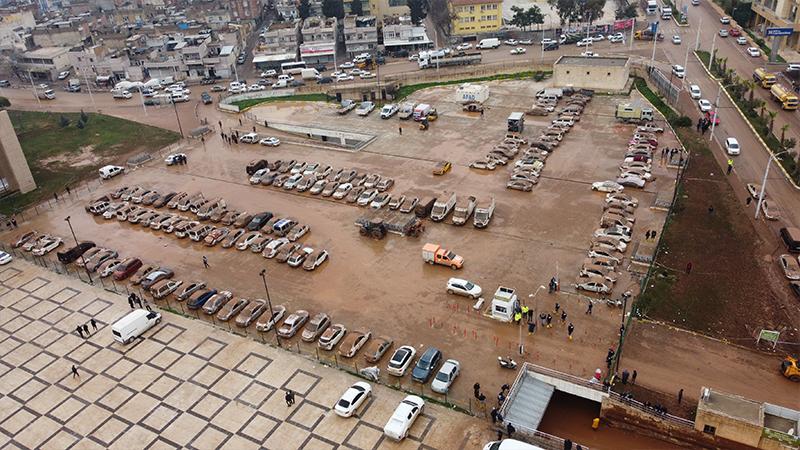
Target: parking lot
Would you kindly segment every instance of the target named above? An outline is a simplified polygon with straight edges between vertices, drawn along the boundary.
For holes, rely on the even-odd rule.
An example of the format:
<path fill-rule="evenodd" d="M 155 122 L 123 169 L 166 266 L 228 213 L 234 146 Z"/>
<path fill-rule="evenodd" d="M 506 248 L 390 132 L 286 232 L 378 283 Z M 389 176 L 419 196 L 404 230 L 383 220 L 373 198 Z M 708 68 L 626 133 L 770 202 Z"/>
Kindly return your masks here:
<path fill-rule="evenodd" d="M 297 123 L 376 135 L 375 140 L 359 151 L 335 150 L 296 136 L 276 134 L 257 125 L 259 134 L 279 136 L 283 142 L 277 149 L 243 144 L 224 145 L 216 134 L 188 153 L 189 163 L 183 166 L 149 165 L 106 183 L 109 190 L 134 183 L 164 191 L 204 192 L 207 197 L 224 197 L 231 207 L 255 213 L 263 210 L 295 218 L 312 228 L 301 240 L 308 246 L 328 249 L 331 259 L 315 271 L 305 272 L 249 252 L 209 247 L 126 223 L 101 219 L 82 212 L 87 197 L 31 221 L 24 226 L 69 236 L 63 217 L 70 213 L 78 237 L 117 249 L 122 256 L 134 256 L 172 268 L 180 280 L 202 279 L 209 285 L 248 298 L 264 298 L 259 271 L 265 267 L 273 304 L 284 304 L 289 312 L 299 309 L 330 314 L 334 322 L 394 338 L 394 345 L 435 346 L 462 363 L 461 378 L 454 383 L 452 400 L 466 404 L 475 380 L 491 388 L 513 380 L 495 363 L 498 355 L 516 354 L 519 335 L 524 336 L 526 359 L 587 378 L 598 367 L 603 367 L 606 350 L 617 342 L 621 311 L 597 302 L 592 315 L 584 315 L 591 295 L 576 291 L 573 285 L 602 213 L 604 195 L 590 190 L 591 183 L 615 178 L 634 127 L 613 120 L 615 105 L 626 98 L 596 95 L 578 122 L 547 160 L 538 184 L 529 193 L 505 189 L 510 165 L 486 172 L 468 168 L 469 162 L 485 154 L 506 135 L 506 119 L 511 112 L 529 110 L 542 83 L 516 81 L 490 84 L 491 92 L 484 115 L 463 112 L 454 99 L 455 86 L 418 91 L 411 100 L 432 104 L 440 114 L 427 131 L 419 130 L 414 121 L 380 120 L 377 109 L 367 117 L 335 114 L 335 104 L 297 103 L 257 107 L 249 112 L 259 121 Z M 494 196 L 497 203 L 494 218 L 485 230 L 426 221 L 426 231 L 418 238 L 389 235 L 381 241 L 360 236 L 354 223 L 366 210 L 331 198 L 249 184 L 244 167 L 255 158 L 305 161 L 378 173 L 395 179 L 391 194 L 424 197 L 454 192 L 460 197 L 475 195 L 479 204 Z M 445 293 L 445 282 L 454 275 L 482 285 L 487 304 L 498 286 L 512 287 L 533 310 L 551 312 L 558 301 L 575 327 L 574 341 L 567 341 L 565 324 L 529 335 L 510 325 L 491 320 L 472 308 L 474 301 Z M 654 180 L 643 190 L 627 188 L 639 201 L 631 246 L 650 229 L 660 230 L 666 214 L 648 209 L 659 191 L 671 192 L 676 171 L 653 165 Z M 427 242 L 440 244 L 465 258 L 463 270 L 424 264 L 420 249 Z M 638 281 L 627 273 L 629 249 L 612 297 L 637 286 Z M 526 116 L 525 137 L 532 138 L 554 118 Z M 561 282 L 561 292 L 553 295 L 542 289 L 534 299 L 528 297 L 557 274 Z M 453 169 L 441 177 L 430 173 L 438 160 L 452 161 Z M 252 132 L 253 122 L 233 119 L 223 127 Z M 659 149 L 678 145 L 669 131 L 660 136 Z M 201 258 L 206 255 L 211 268 L 204 269 Z"/>

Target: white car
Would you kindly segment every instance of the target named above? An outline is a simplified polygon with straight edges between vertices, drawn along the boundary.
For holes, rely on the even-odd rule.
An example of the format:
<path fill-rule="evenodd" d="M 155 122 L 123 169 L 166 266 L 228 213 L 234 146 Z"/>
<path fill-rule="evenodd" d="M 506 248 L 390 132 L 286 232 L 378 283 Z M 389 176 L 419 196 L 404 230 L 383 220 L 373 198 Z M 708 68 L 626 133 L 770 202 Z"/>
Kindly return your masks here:
<path fill-rule="evenodd" d="M 475 300 L 480 297 L 482 293 L 481 287 L 469 281 L 457 278 L 450 278 L 447 283 L 446 289 L 449 294 L 455 294 L 470 297 Z"/>
<path fill-rule="evenodd" d="M 384 434 L 388 437 L 394 440 L 399 441 L 405 438 L 414 422 L 424 408 L 424 400 L 417 396 L 409 395 L 400 403 L 389 420 L 384 427 Z"/>
<path fill-rule="evenodd" d="M 618 183 L 613 181 L 603 181 L 601 182 L 597 182 L 593 183 L 591 189 L 595 191 L 611 193 L 609 192 L 620 192 L 624 190 L 624 187 Z"/>
<path fill-rule="evenodd" d="M 518 41 L 514 39 L 507 39 L 509 40 L 505 40 L 504 43 L 506 45 L 514 46 L 518 45 Z"/>
<path fill-rule="evenodd" d="M 360 116 L 366 116 L 375 109 L 375 105 L 373 102 L 369 101 L 363 101 L 356 110 L 356 114 Z"/>
<path fill-rule="evenodd" d="M 250 184 L 255 185 L 260 183 L 262 177 L 268 173 L 269 173 L 269 169 L 267 168 L 262 168 L 257 171 L 251 176 L 249 180 Z"/>
<path fill-rule="evenodd" d="M 281 142 L 278 138 L 274 137 L 268 137 L 260 140 L 259 143 L 260 144 L 264 146 L 276 147 L 280 145 Z"/>
<path fill-rule="evenodd" d="M 754 57 L 760 57 L 761 55 L 760 49 L 756 47 L 748 47 L 746 50 L 749 56 Z"/>
<path fill-rule="evenodd" d="M 624 186 L 641 188 L 645 188 L 646 180 L 643 178 L 638 176 L 627 174 L 623 174 L 615 181 Z"/>
<path fill-rule="evenodd" d="M 700 99 L 702 94 L 700 89 L 698 85 L 689 85 L 689 91 L 692 99 Z"/>
<path fill-rule="evenodd" d="M 741 150 L 737 139 L 732 137 L 728 137 L 724 143 L 724 147 L 728 155 L 739 155 Z"/>
<path fill-rule="evenodd" d="M 726 16 L 724 16 L 720 18 L 720 22 L 723 24 L 730 24 L 730 17 Z"/>
<path fill-rule="evenodd" d="M 590 39 L 594 42 L 599 42 L 605 40 L 605 36 L 602 35 L 602 34 L 598 34 L 589 38 Z"/>
<path fill-rule="evenodd" d="M 587 46 L 591 46 L 593 43 L 593 39 L 589 38 L 584 38 L 577 42 L 576 45 L 579 47 Z"/>
<path fill-rule="evenodd" d="M 621 33 L 615 33 L 617 34 L 610 35 L 608 38 L 609 42 L 614 43 L 624 43 L 625 39 L 624 35 Z"/>
<path fill-rule="evenodd" d="M 58 80 L 63 80 L 70 76 L 70 72 L 68 69 L 67 71 L 63 71 L 58 74 Z"/>
<path fill-rule="evenodd" d="M 0 265 L 4 265 L 10 263 L 13 259 L 11 255 L 3 251 L 0 251 Z"/>
<path fill-rule="evenodd" d="M 460 370 L 460 363 L 456 360 L 452 359 L 448 359 L 443 364 L 436 375 L 431 385 L 432 390 L 438 393 L 445 394 L 449 389 L 449 388 L 459 374 Z"/>
<path fill-rule="evenodd" d="M 791 63 L 787 65 L 786 71 L 790 72 L 795 71 L 800 71 L 800 64 L 796 63 Z"/>
<path fill-rule="evenodd" d="M 546 38 L 545 38 L 539 43 L 543 46 L 557 44 L 557 40 L 556 42 L 554 39 Z"/>
<path fill-rule="evenodd" d="M 510 52 L 511 55 L 517 55 L 524 54 L 526 53 L 526 49 L 521 47 L 519 47 L 512 49 Z"/>
<path fill-rule="evenodd" d="M 387 372 L 392 375 L 400 377 L 404 376 L 404 375 L 412 363 L 416 353 L 415 347 L 405 345 L 396 349 L 391 358 L 387 366 Z"/>
<path fill-rule="evenodd" d="M 631 241 L 631 237 L 625 230 L 618 227 L 612 227 L 610 228 L 602 228 L 598 229 L 593 233 L 593 237 L 597 238 L 604 237 L 612 238 L 616 240 L 621 241 L 627 244 Z"/>
<path fill-rule="evenodd" d="M 682 41 L 680 36 L 678 35 L 673 35 L 672 38 L 672 43 L 677 45 L 681 44 Z"/>
<path fill-rule="evenodd" d="M 260 77 L 265 78 L 269 78 L 277 76 L 277 71 L 272 69 L 264 71 L 260 75 Z"/>
<path fill-rule="evenodd" d="M 344 73 L 340 74 L 335 78 L 335 82 L 349 81 L 354 79 L 355 78 L 351 75 Z"/>
<path fill-rule="evenodd" d="M 346 62 L 339 65 L 340 70 L 341 69 L 351 69 L 355 67 L 355 65 L 351 62 Z"/>
<path fill-rule="evenodd" d="M 396 104 L 386 104 L 388 105 L 384 105 L 380 112 L 380 115 L 381 119 L 388 119 L 398 112 L 399 108 Z"/>
<path fill-rule="evenodd" d="M 266 90 L 266 87 L 259 84 L 251 84 L 247 89 L 248 93 L 249 92 L 263 91 Z"/>
<path fill-rule="evenodd" d="M 62 239 L 58 237 L 49 239 L 46 244 L 40 247 L 33 249 L 32 253 L 36 256 L 43 256 L 56 248 L 62 244 Z"/>
<path fill-rule="evenodd" d="M 581 53 L 582 58 L 583 57 L 597 57 L 601 56 L 597 53 L 592 51 L 585 51 Z"/>
<path fill-rule="evenodd" d="M 706 99 L 702 99 L 698 100 L 698 105 L 701 111 L 701 112 L 705 112 L 710 111 L 713 109 L 713 104 L 712 106 L 711 102 Z"/>
<path fill-rule="evenodd" d="M 725 38 L 723 37 L 728 37 L 729 33 L 727 29 L 720 29 L 719 34 L 719 36 Z"/>
<path fill-rule="evenodd" d="M 175 153 L 177 154 L 172 154 L 168 155 L 165 159 L 165 163 L 168 165 L 173 165 L 177 164 L 181 157 L 185 159 L 186 158 L 186 154 L 182 153 Z"/>
<path fill-rule="evenodd" d="M 124 167 L 118 166 L 108 165 L 99 169 L 100 178 L 106 180 L 112 178 L 124 172 Z"/>
<path fill-rule="evenodd" d="M 685 76 L 685 68 L 679 65 L 673 65 L 672 68 L 672 72 L 676 77 L 680 78 L 684 78 Z"/>
<path fill-rule="evenodd" d="M 364 79 L 371 79 L 376 78 L 377 74 L 369 71 L 364 71 L 359 74 L 359 78 Z"/>
<path fill-rule="evenodd" d="M 371 394 L 371 387 L 368 383 L 359 381 L 355 383 L 345 391 L 334 407 L 334 412 L 341 417 L 351 417 Z"/>
<path fill-rule="evenodd" d="M 738 36 L 740 37 L 737 37 L 736 42 L 738 45 L 745 45 L 748 43 L 746 37 L 742 36 Z"/>
<path fill-rule="evenodd" d="M 591 281 L 579 283 L 575 286 L 579 289 L 585 290 L 591 292 L 606 294 L 611 293 L 611 288 L 605 280 L 600 281 L 599 278 L 601 277 L 597 277 Z"/>
<path fill-rule="evenodd" d="M 340 200 L 347 196 L 352 189 L 353 189 L 353 185 L 350 183 L 343 183 L 338 186 L 332 196 L 335 199 Z"/>
<path fill-rule="evenodd" d="M 468 50 L 472 48 L 472 44 L 470 43 L 461 43 L 463 44 L 459 44 L 456 48 L 457 51 L 461 51 Z"/>

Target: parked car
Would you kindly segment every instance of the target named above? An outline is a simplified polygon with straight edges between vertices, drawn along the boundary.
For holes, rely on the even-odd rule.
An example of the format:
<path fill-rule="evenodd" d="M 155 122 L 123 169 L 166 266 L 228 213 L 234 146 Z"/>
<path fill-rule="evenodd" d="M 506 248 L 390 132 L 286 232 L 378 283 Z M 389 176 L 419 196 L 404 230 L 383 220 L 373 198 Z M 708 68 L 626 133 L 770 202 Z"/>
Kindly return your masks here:
<path fill-rule="evenodd" d="M 619 192 L 623 191 L 624 187 L 618 183 L 613 181 L 604 181 L 598 182 L 593 183 L 591 189 L 595 191 L 612 193 L 610 192 Z"/>
<path fill-rule="evenodd" d="M 371 332 L 363 329 L 358 329 L 351 332 L 345 338 L 339 348 L 339 355 L 346 358 L 351 358 L 362 348 L 371 337 Z"/>
<path fill-rule="evenodd" d="M 133 275 L 142 265 L 142 261 L 138 258 L 127 258 L 120 263 L 115 269 L 113 276 L 115 280 L 120 281 L 125 279 Z"/>
<path fill-rule="evenodd" d="M 447 393 L 450 387 L 460 372 L 460 364 L 457 360 L 451 359 L 447 359 L 444 363 L 434 378 L 431 387 L 433 391 L 443 394 Z"/>
<path fill-rule="evenodd" d="M 267 309 L 267 302 L 261 299 L 257 299 L 252 301 L 244 308 L 241 311 L 237 316 L 235 321 L 236 325 L 243 328 L 248 326 L 259 318 Z"/>
<path fill-rule="evenodd" d="M 308 323 L 305 327 L 301 335 L 301 339 L 306 342 L 313 342 L 330 326 L 331 322 L 330 317 L 324 313 L 317 313 Z"/>
<path fill-rule="evenodd" d="M 217 313 L 234 295 L 229 291 L 222 291 L 214 294 L 209 298 L 205 301 L 202 307 L 204 312 L 209 315 Z"/>
<path fill-rule="evenodd" d="M 400 377 L 404 376 L 407 370 L 411 365 L 416 354 L 416 350 L 413 346 L 404 345 L 395 350 L 387 366 L 387 373 Z"/>
<path fill-rule="evenodd" d="M 285 306 L 281 305 L 276 305 L 272 307 L 272 312 L 263 314 L 260 318 L 256 323 L 256 327 L 257 331 L 270 331 L 274 327 L 282 320 L 286 312 Z"/>
<path fill-rule="evenodd" d="M 205 288 L 206 283 L 202 281 L 194 281 L 184 286 L 180 293 L 175 296 L 178 301 L 183 301 L 187 299 L 196 291 Z"/>
<path fill-rule="evenodd" d="M 207 301 L 219 292 L 215 289 L 203 289 L 197 291 L 186 301 L 187 307 L 191 310 L 199 309 L 204 306 Z"/>
<path fill-rule="evenodd" d="M 286 339 L 293 337 L 297 332 L 305 323 L 308 319 L 309 315 L 308 311 L 304 310 L 299 310 L 289 315 L 289 316 L 278 329 L 278 335 Z"/>
<path fill-rule="evenodd" d="M 145 277 L 140 283 L 143 289 L 148 289 L 155 284 L 155 283 L 164 279 L 172 278 L 174 276 L 174 272 L 170 269 L 162 267 L 152 271 Z"/>
<path fill-rule="evenodd" d="M 778 261 L 784 273 L 786 278 L 790 280 L 800 280 L 800 264 L 798 261 L 798 259 L 791 255 L 787 254 L 783 254 L 778 257 Z"/>
<path fill-rule="evenodd" d="M 425 383 L 439 364 L 441 362 L 442 354 L 436 347 L 429 347 L 420 358 L 412 371 L 412 380 Z"/>
<path fill-rule="evenodd" d="M 391 338 L 384 336 L 378 336 L 370 341 L 369 345 L 365 348 L 364 353 L 365 360 L 370 363 L 377 363 L 392 346 L 393 342 Z"/>
<path fill-rule="evenodd" d="M 357 382 L 348 388 L 336 404 L 334 408 L 334 412 L 341 417 L 351 417 L 371 394 L 371 387 L 368 383 L 361 381 L 363 382 Z"/>
<path fill-rule="evenodd" d="M 408 434 L 409 430 L 418 416 L 420 415 L 424 407 L 424 402 L 422 398 L 412 395 L 408 395 L 398 406 L 389 420 L 384 427 L 384 434 L 388 437 L 394 440 L 399 441 L 405 438 Z"/>
<path fill-rule="evenodd" d="M 473 299 L 476 299 L 480 297 L 482 293 L 481 287 L 467 280 L 456 278 L 450 278 L 447 283 L 446 288 L 448 293 L 452 295 L 455 294 L 469 297 Z"/>
<path fill-rule="evenodd" d="M 303 263 L 303 268 L 308 271 L 314 270 L 324 263 L 328 258 L 329 255 L 327 250 L 322 250 L 316 249 L 311 254 L 306 257 Z"/>
<path fill-rule="evenodd" d="M 249 304 L 249 300 L 242 298 L 237 298 L 227 301 L 217 314 L 217 319 L 221 321 L 227 321 L 236 316 Z"/>
<path fill-rule="evenodd" d="M 96 246 L 94 242 L 90 242 L 82 242 L 66 251 L 57 253 L 58 261 L 64 264 L 70 264 L 82 256 L 90 249 Z M 29 232 L 18 239 L 12 246 L 16 249 L 29 239 L 35 235 L 35 232 Z"/>

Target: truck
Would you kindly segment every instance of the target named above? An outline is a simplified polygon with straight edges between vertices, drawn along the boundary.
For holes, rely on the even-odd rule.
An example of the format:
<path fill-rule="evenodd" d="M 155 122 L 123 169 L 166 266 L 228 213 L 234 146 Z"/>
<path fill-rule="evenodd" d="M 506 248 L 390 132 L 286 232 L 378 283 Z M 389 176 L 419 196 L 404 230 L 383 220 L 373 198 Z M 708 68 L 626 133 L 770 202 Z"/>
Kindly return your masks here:
<path fill-rule="evenodd" d="M 72 78 L 68 80 L 68 84 L 67 85 L 66 90 L 70 92 L 80 92 L 81 88 L 81 84 L 79 79 L 76 78 Z"/>
<path fill-rule="evenodd" d="M 509 132 L 520 133 L 524 130 L 524 112 L 512 112 L 509 116 L 507 120 L 507 128 Z"/>
<path fill-rule="evenodd" d="M 437 244 L 427 243 L 423 246 L 422 253 L 422 257 L 425 262 L 432 265 L 437 264 L 448 266 L 455 270 L 459 269 L 463 267 L 463 258 L 451 251 Z"/>
<path fill-rule="evenodd" d="M 662 6 L 661 9 L 661 19 L 664 20 L 670 20 L 672 17 L 672 8 L 669 6 Z"/>
<path fill-rule="evenodd" d="M 471 53 L 455 56 L 447 57 L 443 52 L 439 51 L 428 52 L 424 51 L 419 54 L 418 63 L 419 69 L 454 66 L 468 65 L 480 63 L 482 58 L 481 53 Z"/>
<path fill-rule="evenodd" d="M 492 197 L 488 205 L 482 205 L 476 206 L 474 213 L 473 222 L 473 226 L 476 228 L 483 228 L 487 227 L 493 216 L 494 211 L 496 203 L 494 198 Z"/>
<path fill-rule="evenodd" d="M 499 48 L 500 44 L 501 44 L 499 38 L 487 38 L 482 40 L 476 45 L 476 49 L 494 49 Z"/>
<path fill-rule="evenodd" d="M 653 109 L 644 107 L 638 104 L 628 103 L 624 103 L 622 104 L 618 104 L 615 114 L 616 118 L 626 123 L 641 123 L 647 121 L 652 121 L 654 117 Z"/>
<path fill-rule="evenodd" d="M 398 113 L 398 117 L 402 120 L 407 120 L 411 118 L 413 114 L 414 110 L 416 106 L 414 103 L 408 102 L 404 102 L 399 105 Z"/>
<path fill-rule="evenodd" d="M 416 106 L 413 110 L 413 119 L 416 121 L 421 121 L 427 118 L 433 108 L 427 104 L 421 103 Z"/>
<path fill-rule="evenodd" d="M 651 41 L 655 38 L 649 27 L 644 29 L 638 30 L 634 33 L 634 39 L 639 40 L 644 40 Z M 657 41 L 663 41 L 664 37 L 663 33 L 658 32 L 655 37 Z"/>
<path fill-rule="evenodd" d="M 433 221 L 439 222 L 445 219 L 454 207 L 456 203 L 457 198 L 455 192 L 449 195 L 445 195 L 441 197 L 434 203 L 430 216 Z"/>
<path fill-rule="evenodd" d="M 304 68 L 306 69 L 302 69 L 300 74 L 302 79 L 305 80 L 317 80 L 321 77 L 317 69 L 313 68 Z"/>
<path fill-rule="evenodd" d="M 538 91 L 535 95 L 537 99 L 545 97 L 553 98 L 551 97 L 562 98 L 565 91 L 561 88 L 545 88 Z"/>
<path fill-rule="evenodd" d="M 347 114 L 347 113 L 356 108 L 357 104 L 355 101 L 349 99 L 346 99 L 342 100 L 340 105 L 337 109 L 337 113 L 341 115 Z"/>
<path fill-rule="evenodd" d="M 768 72 L 762 68 L 759 67 L 754 70 L 753 75 L 753 80 L 757 83 L 764 88 L 769 88 L 777 82 L 777 78 L 776 75 Z"/>
<path fill-rule="evenodd" d="M 483 103 L 488 99 L 489 93 L 489 87 L 485 85 L 481 85 L 468 83 L 463 83 L 457 88 L 455 101 L 460 104 L 477 103 Z"/>
<path fill-rule="evenodd" d="M 789 110 L 794 110 L 798 109 L 798 105 L 799 101 L 797 96 L 790 90 L 786 88 L 782 85 L 776 82 L 770 89 L 772 96 L 777 102 L 781 103 L 782 109 Z"/>
<path fill-rule="evenodd" d="M 452 220 L 453 225 L 464 225 L 469 219 L 472 215 L 476 205 L 476 197 L 472 196 L 469 196 L 465 203 L 461 203 L 456 205 L 453 213 Z"/>

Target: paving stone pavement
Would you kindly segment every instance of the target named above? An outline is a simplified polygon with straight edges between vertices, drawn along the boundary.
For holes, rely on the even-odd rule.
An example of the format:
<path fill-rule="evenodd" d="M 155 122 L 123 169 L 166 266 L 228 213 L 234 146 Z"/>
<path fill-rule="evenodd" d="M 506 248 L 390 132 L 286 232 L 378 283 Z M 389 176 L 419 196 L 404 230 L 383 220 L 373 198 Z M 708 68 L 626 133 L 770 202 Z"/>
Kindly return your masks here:
<path fill-rule="evenodd" d="M 234 449 L 373 449 L 380 448 L 433 449 L 479 448 L 494 436 L 485 422 L 429 403 L 412 428 L 409 437 L 400 443 L 387 440 L 381 430 L 404 393 L 373 384 L 373 395 L 355 418 L 343 419 L 332 413 L 331 407 L 356 377 L 349 374 L 175 314 L 162 311 L 163 321 L 133 343 L 124 346 L 113 340 L 109 325 L 130 311 L 125 298 L 18 260 L 0 268 L 0 448 L 85 449 L 157 449 L 180 448 L 208 449 L 223 447 Z M 85 340 L 76 333 L 75 328 L 93 318 L 99 327 Z M 288 408 L 283 399 L 286 388 L 296 392 L 296 404 Z M 79 366 L 79 378 L 71 375 L 71 365 Z"/>

